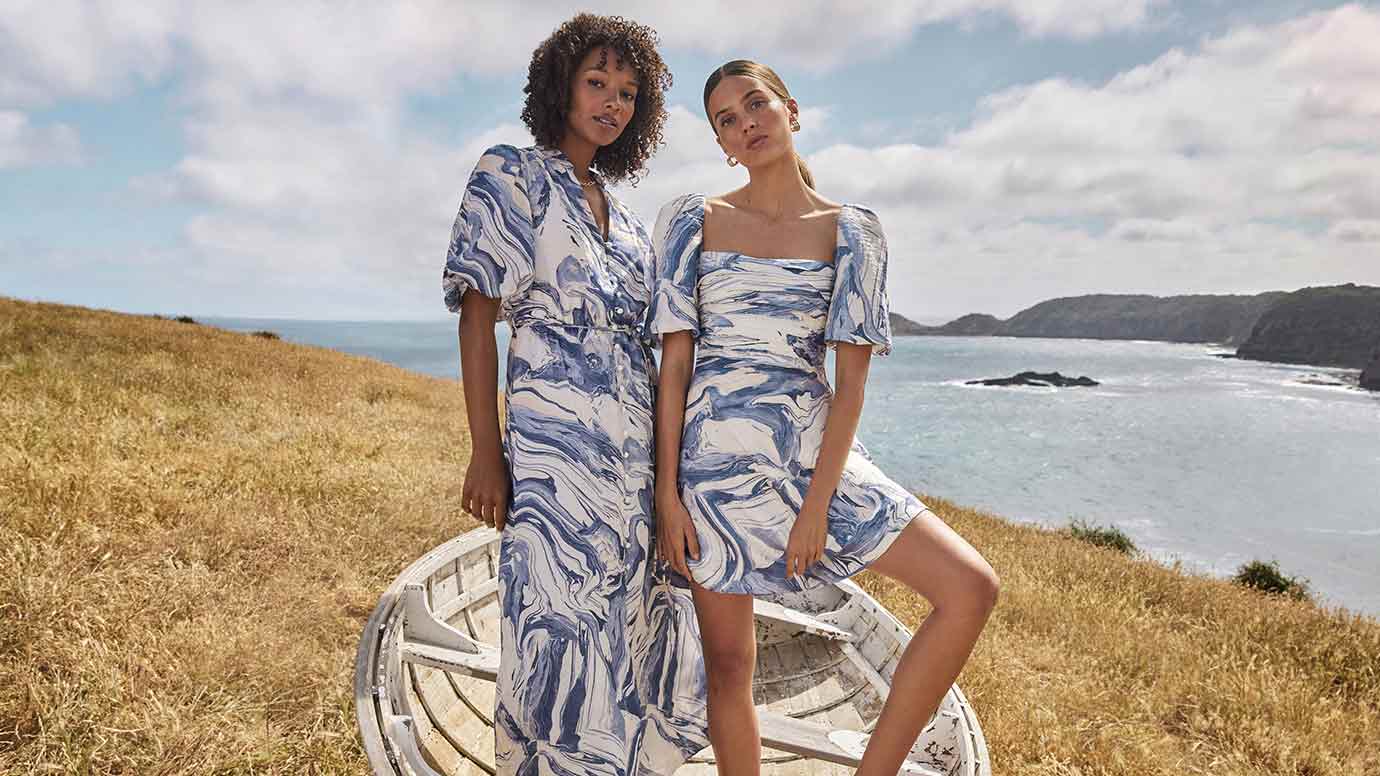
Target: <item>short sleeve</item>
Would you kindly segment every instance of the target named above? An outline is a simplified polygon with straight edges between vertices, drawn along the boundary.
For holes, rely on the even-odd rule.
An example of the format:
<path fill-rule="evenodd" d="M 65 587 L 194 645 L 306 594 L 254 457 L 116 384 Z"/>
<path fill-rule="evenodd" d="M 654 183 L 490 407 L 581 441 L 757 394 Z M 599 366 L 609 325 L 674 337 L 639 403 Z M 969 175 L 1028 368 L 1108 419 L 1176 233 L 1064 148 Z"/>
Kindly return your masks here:
<path fill-rule="evenodd" d="M 890 352 L 892 341 L 886 280 L 888 258 L 886 240 L 878 218 L 872 211 L 859 207 L 845 206 L 839 215 L 842 241 L 835 259 L 835 280 L 828 313 L 825 334 L 825 341 L 872 345 L 875 355 L 886 355 Z"/>
<path fill-rule="evenodd" d="M 487 150 L 480 159 L 469 180 L 453 228 L 442 277 L 444 300 L 450 312 L 459 312 L 464 292 L 473 288 L 487 297 L 503 299 L 505 317 L 510 298 L 530 285 L 534 269 L 534 232 L 522 158 L 518 149 L 507 145 L 498 145 Z"/>
<path fill-rule="evenodd" d="M 688 331 L 697 338 L 700 332 L 697 290 L 704 218 L 704 196 L 691 193 L 678 198 L 665 205 L 659 213 L 653 237 L 653 247 L 655 256 L 652 301 L 648 309 L 647 331 L 659 340 L 661 335 L 678 331 Z"/>

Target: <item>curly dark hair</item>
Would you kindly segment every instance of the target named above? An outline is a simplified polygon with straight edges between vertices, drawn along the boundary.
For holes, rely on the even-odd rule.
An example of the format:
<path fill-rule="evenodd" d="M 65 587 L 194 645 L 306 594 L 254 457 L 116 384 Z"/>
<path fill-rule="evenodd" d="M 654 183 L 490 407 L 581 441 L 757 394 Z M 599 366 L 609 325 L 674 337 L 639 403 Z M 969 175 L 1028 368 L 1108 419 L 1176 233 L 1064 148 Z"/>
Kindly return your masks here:
<path fill-rule="evenodd" d="M 620 136 L 611 144 L 597 149 L 591 165 L 612 183 L 628 179 L 635 185 L 646 162 L 663 143 L 663 128 L 667 115 L 664 98 L 672 83 L 672 76 L 657 50 L 658 35 L 649 27 L 620 17 L 581 13 L 564 23 L 534 50 L 530 64 L 522 119 L 538 143 L 553 148 L 564 138 L 573 71 L 592 49 L 605 46 L 621 53 L 625 61 L 637 72 L 639 83 L 633 116 Z"/>

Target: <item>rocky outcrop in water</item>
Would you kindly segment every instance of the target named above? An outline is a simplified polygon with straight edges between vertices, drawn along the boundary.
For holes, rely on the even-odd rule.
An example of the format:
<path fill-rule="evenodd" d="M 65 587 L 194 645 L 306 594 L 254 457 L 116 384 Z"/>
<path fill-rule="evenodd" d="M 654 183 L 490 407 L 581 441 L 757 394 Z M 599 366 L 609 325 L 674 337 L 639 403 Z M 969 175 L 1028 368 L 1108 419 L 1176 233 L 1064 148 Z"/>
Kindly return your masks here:
<path fill-rule="evenodd" d="M 1264 312 L 1254 326 L 1250 336 L 1237 350 L 1238 357 L 1246 359 L 1287 363 L 1364 368 L 1370 363 L 1380 344 L 1380 287 L 1347 285 L 1307 288 L 1288 294 Z"/>
<path fill-rule="evenodd" d="M 1011 377 L 1003 378 L 994 378 L 966 381 L 966 385 L 1003 386 L 1071 387 L 1087 387 L 1096 386 L 1100 383 L 1085 376 L 1081 376 L 1076 378 L 1064 376 L 1058 372 L 1044 373 L 1025 371 Z"/>

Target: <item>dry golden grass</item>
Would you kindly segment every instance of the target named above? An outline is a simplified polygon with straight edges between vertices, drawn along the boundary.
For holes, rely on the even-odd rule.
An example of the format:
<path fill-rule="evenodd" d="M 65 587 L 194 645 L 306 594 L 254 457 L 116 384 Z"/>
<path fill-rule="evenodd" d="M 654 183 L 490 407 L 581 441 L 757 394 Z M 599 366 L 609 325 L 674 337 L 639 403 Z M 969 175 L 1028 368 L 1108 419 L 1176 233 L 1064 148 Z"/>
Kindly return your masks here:
<path fill-rule="evenodd" d="M 455 508 L 469 444 L 458 386 L 347 355 L 171 321 L 0 299 L 0 665 L 0 772 L 163 774 L 367 773 L 353 719 L 351 676 L 355 640 L 380 591 L 415 556 L 474 524 Z M 1003 577 L 1003 598 L 961 681 L 979 712 L 999 774 L 1380 774 L 1380 625 L 1181 573 L 934 500 L 938 511 L 986 555 Z M 912 626 L 923 614 L 923 604 L 874 576 L 863 583 Z"/>

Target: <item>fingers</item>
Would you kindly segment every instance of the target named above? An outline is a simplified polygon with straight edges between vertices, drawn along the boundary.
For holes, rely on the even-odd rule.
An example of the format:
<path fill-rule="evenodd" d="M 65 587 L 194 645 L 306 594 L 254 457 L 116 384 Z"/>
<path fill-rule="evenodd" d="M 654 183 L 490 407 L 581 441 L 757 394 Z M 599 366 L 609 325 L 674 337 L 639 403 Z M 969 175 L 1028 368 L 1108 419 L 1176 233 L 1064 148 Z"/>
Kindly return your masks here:
<path fill-rule="evenodd" d="M 690 574 L 686 560 L 686 549 L 684 541 L 675 542 L 672 549 L 673 563 L 676 569 L 680 574 L 688 579 Z"/>
<path fill-rule="evenodd" d="M 686 559 L 686 553 L 687 549 L 684 530 L 670 529 L 668 533 L 668 539 L 665 550 L 672 568 L 678 573 L 686 578 L 690 576 Z"/>
<path fill-rule="evenodd" d="M 463 492 L 461 504 L 464 511 L 476 518 L 486 525 L 501 529 L 506 520 L 508 501 L 506 494 L 500 493 L 484 493 L 481 487 L 468 488 Z"/>
<path fill-rule="evenodd" d="M 805 541 L 797 539 L 788 543 L 785 559 L 785 571 L 787 578 L 803 576 L 807 570 L 823 559 L 824 549 L 824 541 L 813 542 L 804 547 Z"/>
<path fill-rule="evenodd" d="M 698 561 L 700 558 L 700 550 L 696 532 L 692 524 L 687 522 L 684 533 L 686 548 L 694 560 Z"/>

